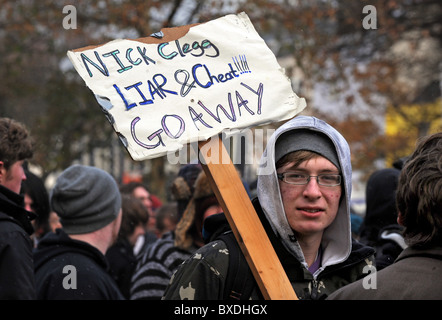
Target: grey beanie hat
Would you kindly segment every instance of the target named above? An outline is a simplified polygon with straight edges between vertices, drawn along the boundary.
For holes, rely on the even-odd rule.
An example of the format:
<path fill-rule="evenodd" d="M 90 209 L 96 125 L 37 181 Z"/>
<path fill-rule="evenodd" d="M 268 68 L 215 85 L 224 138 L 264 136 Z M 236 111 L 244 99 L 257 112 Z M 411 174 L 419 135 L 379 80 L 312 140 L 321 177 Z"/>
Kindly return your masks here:
<path fill-rule="evenodd" d="M 69 234 L 80 234 L 89 233 L 101 229 L 116 219 L 121 208 L 121 196 L 116 182 L 110 174 L 100 169 L 94 167 L 79 165 L 73 165 L 64 171 L 58 178 L 50 196 L 52 208 L 60 217 L 60 221 L 65 232 Z"/>
<path fill-rule="evenodd" d="M 341 170 L 336 149 L 331 139 L 321 132 L 305 129 L 297 129 L 284 132 L 277 140 L 275 146 L 275 163 L 279 161 L 285 155 L 292 152 L 301 150 L 312 151 L 326 158 L 330 161 L 340 170 Z"/>

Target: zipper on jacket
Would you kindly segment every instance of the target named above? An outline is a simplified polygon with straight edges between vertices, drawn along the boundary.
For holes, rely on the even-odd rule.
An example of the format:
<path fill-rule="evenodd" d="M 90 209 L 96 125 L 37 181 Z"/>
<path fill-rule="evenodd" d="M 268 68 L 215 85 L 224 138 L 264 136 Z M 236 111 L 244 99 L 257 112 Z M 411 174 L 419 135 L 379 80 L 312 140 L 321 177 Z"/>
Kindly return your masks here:
<path fill-rule="evenodd" d="M 312 280 L 311 298 L 311 299 L 316 300 L 318 299 L 318 281 L 315 279 Z"/>

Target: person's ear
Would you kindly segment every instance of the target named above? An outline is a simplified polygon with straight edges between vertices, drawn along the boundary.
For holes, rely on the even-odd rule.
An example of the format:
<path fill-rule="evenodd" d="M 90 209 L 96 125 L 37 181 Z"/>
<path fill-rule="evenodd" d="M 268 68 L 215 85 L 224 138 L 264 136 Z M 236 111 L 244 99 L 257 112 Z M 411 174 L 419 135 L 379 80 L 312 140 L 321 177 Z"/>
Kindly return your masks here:
<path fill-rule="evenodd" d="M 6 172 L 5 166 L 3 161 L 0 161 L 0 184 L 1 184 L 3 179 Z"/>

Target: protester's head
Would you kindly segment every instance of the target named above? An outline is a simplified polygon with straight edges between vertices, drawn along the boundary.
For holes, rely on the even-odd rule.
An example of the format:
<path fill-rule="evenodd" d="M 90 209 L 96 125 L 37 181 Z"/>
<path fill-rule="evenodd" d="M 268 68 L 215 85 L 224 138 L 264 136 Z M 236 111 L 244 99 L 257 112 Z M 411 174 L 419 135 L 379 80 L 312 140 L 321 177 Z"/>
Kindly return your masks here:
<path fill-rule="evenodd" d="M 297 242 L 300 237 L 313 235 L 322 236 L 322 242 L 324 246 L 333 247 L 342 259 L 346 258 L 351 246 L 350 208 L 351 184 L 351 167 L 350 150 L 347 142 L 339 132 L 327 123 L 314 117 L 297 116 L 277 129 L 269 140 L 265 151 L 261 159 L 257 185 L 258 197 L 263 210 L 275 231 L 282 237 L 284 244 L 296 254 Z"/>
<path fill-rule="evenodd" d="M 321 133 L 311 130 L 298 129 L 286 132 L 280 136 L 276 142 L 275 153 L 276 168 L 278 175 L 282 200 L 284 205 L 284 210 L 291 228 L 299 234 L 315 232 L 321 232 L 331 224 L 335 218 L 338 210 L 342 191 L 341 184 L 340 167 L 336 151 L 331 140 Z M 317 226 L 313 225 L 312 217 L 305 218 L 305 214 L 299 211 L 308 211 L 312 216 L 317 215 L 320 211 L 324 211 L 322 219 L 317 219 Z M 311 182 L 309 176 L 317 176 L 318 180 Z M 321 197 L 324 201 L 316 200 Z"/>
<path fill-rule="evenodd" d="M 221 208 L 205 174 L 202 170 L 196 180 L 194 193 L 186 209 L 175 230 L 175 245 L 180 248 L 187 249 L 193 244 L 198 243 L 203 244 L 202 226 L 205 219 L 206 218 L 211 215 L 222 212 L 222 208 Z"/>
<path fill-rule="evenodd" d="M 119 187 L 122 194 L 129 194 L 140 200 L 147 209 L 149 217 L 147 227 L 148 231 L 155 231 L 156 217 L 155 213 L 153 209 L 153 204 L 150 193 L 148 190 L 147 186 L 140 182 L 133 181 L 123 185 Z"/>
<path fill-rule="evenodd" d="M 128 183 L 121 186 L 120 190 L 122 194 L 130 194 L 135 197 L 142 201 L 142 202 L 149 211 L 153 210 L 152 209 L 153 204 L 150 197 L 150 193 L 147 187 L 142 183 L 133 181 Z"/>
<path fill-rule="evenodd" d="M 413 246 L 429 246 L 436 243 L 440 245 L 442 240 L 442 132 L 430 135 L 419 141 L 415 150 L 405 164 L 400 175 L 396 199 L 397 206 L 399 213 L 399 223 L 405 227 L 404 232 L 404 238 L 408 245 Z"/>
<path fill-rule="evenodd" d="M 180 219 L 182 216 L 194 192 L 195 182 L 199 174 L 202 170 L 201 165 L 197 164 L 188 164 L 180 168 L 177 176 L 174 180 L 171 187 L 171 191 L 173 196 L 177 203 L 178 209 L 178 215 Z"/>
<path fill-rule="evenodd" d="M 117 183 L 110 174 L 100 169 L 93 167 L 81 165 L 73 165 L 67 169 L 57 178 L 56 183 L 50 195 L 52 208 L 58 215 L 63 228 L 67 234 L 86 234 L 94 232 L 103 228 L 111 223 L 120 216 L 121 206 L 121 197 Z"/>
<path fill-rule="evenodd" d="M 400 170 L 393 168 L 385 168 L 376 171 L 369 176 L 366 187 L 366 212 L 360 232 L 360 241 L 371 246 L 375 246 L 379 236 L 379 232 L 386 226 L 397 224 L 397 213 L 395 200 Z"/>
<path fill-rule="evenodd" d="M 34 212 L 37 216 L 33 222 L 35 230 L 35 236 L 40 237 L 49 231 L 50 231 L 49 218 L 50 213 L 49 196 L 46 188 L 42 179 L 28 170 L 25 170 L 26 178 L 22 183 L 22 189 L 21 191 L 24 196 L 25 209 L 28 211 Z"/>
<path fill-rule="evenodd" d="M 157 217 L 156 222 L 156 227 L 158 234 L 157 236 L 160 237 L 166 233 L 175 230 L 176 226 L 179 221 L 178 210 L 178 206 L 176 202 L 172 202 L 170 203 L 166 203 L 161 206 L 158 210 L 156 216 Z"/>
<path fill-rule="evenodd" d="M 23 167 L 23 162 L 33 156 L 33 141 L 24 125 L 14 120 L 7 118 L 0 118 L 0 184 L 16 193 L 20 193 L 21 185 L 22 181 L 26 179 Z"/>
<path fill-rule="evenodd" d="M 142 201 L 135 197 L 131 195 L 126 194 L 122 194 L 122 220 L 120 229 L 119 233 L 119 237 L 123 239 L 127 239 L 132 246 L 134 246 L 139 236 L 144 235 L 146 231 L 146 226 L 149 218 L 147 208 L 143 205 Z"/>

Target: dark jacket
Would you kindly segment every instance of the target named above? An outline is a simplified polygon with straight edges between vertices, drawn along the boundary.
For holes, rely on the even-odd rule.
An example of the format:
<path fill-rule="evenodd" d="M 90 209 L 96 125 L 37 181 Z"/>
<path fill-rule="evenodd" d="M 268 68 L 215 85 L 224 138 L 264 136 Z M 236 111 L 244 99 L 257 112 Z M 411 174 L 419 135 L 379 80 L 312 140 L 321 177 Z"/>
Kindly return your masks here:
<path fill-rule="evenodd" d="M 108 264 L 103 254 L 96 248 L 85 242 L 72 239 L 61 229 L 57 229 L 57 233 L 49 233 L 41 240 L 34 254 L 35 268 L 35 275 L 37 294 L 38 299 L 59 300 L 123 300 L 124 298 L 121 293 L 116 284 L 108 272 Z"/>
<path fill-rule="evenodd" d="M 35 299 L 36 295 L 34 278 L 32 252 L 32 243 L 30 236 L 33 232 L 33 228 L 30 221 L 35 217 L 32 213 L 25 210 L 23 204 L 23 197 L 0 185 L 0 299 Z"/>
<path fill-rule="evenodd" d="M 121 292 L 125 297 L 126 299 L 130 299 L 130 290 L 131 278 L 137 262 L 136 258 L 133 252 L 133 248 L 127 239 L 119 239 L 115 244 L 108 249 L 105 256 L 109 264 L 109 272 L 112 277 L 115 281 L 119 288 Z"/>
<path fill-rule="evenodd" d="M 371 283 L 367 280 L 361 280 L 351 284 L 341 289 L 330 296 L 330 299 L 357 300 L 365 299 L 382 300 L 442 300 L 442 247 L 436 247 L 424 249 L 418 249 L 409 247 L 404 249 L 394 263 L 382 270 L 376 273 L 376 276 L 371 276 Z M 375 285 L 373 288 L 373 281 Z M 370 287 L 373 289 L 366 289 Z"/>

